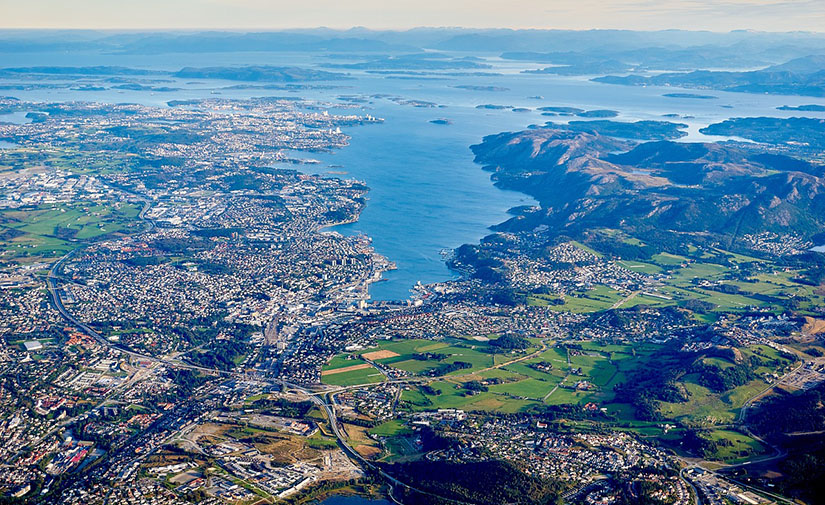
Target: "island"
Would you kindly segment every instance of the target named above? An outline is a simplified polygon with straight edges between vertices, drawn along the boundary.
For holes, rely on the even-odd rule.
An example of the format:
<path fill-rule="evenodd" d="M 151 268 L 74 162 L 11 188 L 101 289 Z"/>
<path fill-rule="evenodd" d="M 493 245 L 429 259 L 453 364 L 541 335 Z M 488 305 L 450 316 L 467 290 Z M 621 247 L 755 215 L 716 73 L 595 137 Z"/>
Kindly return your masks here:
<path fill-rule="evenodd" d="M 348 78 L 345 74 L 329 72 L 318 70 L 296 67 L 282 67 L 262 65 L 254 66 L 230 67 L 186 67 L 172 74 L 173 76 L 183 78 L 206 78 L 239 81 L 259 81 L 282 82 L 342 80 Z"/>
<path fill-rule="evenodd" d="M 610 118 L 618 116 L 619 112 L 612 110 L 603 109 L 599 110 L 589 110 L 581 112 L 576 113 L 577 116 L 585 118 Z"/>
<path fill-rule="evenodd" d="M 713 89 L 734 92 L 778 94 L 792 94 L 806 96 L 825 96 L 825 56 L 807 56 L 791 60 L 783 64 L 766 67 L 760 70 L 744 72 L 699 70 L 683 73 L 665 73 L 652 76 L 633 74 L 624 76 L 610 75 L 591 79 L 592 81 L 613 84 L 639 86 L 672 86 L 686 88 Z"/>
<path fill-rule="evenodd" d="M 710 135 L 733 136 L 745 138 L 758 142 L 773 144 L 785 150 L 821 152 L 825 147 L 825 119 L 798 117 L 784 118 L 762 117 L 750 117 L 746 118 L 734 118 L 702 128 L 699 132 Z"/>
<path fill-rule="evenodd" d="M 778 107 L 777 106 L 777 110 L 788 111 L 793 111 L 816 112 L 825 112 L 825 105 L 813 104 L 806 104 L 808 105 L 790 106 L 786 105 Z"/>
<path fill-rule="evenodd" d="M 536 109 L 544 112 L 549 112 L 561 114 L 571 114 L 569 115 L 577 114 L 585 112 L 584 109 L 577 108 L 573 107 L 561 106 L 544 106 Z"/>
<path fill-rule="evenodd" d="M 458 89 L 462 89 L 470 91 L 483 91 L 500 92 L 509 91 L 509 88 L 498 86 L 492 86 L 470 85 L 455 85 L 450 87 Z"/>
<path fill-rule="evenodd" d="M 514 107 L 512 105 L 508 105 L 488 104 L 481 104 L 476 106 L 477 109 L 500 110 L 511 109 Z"/>
<path fill-rule="evenodd" d="M 661 95 L 669 98 L 696 99 L 703 100 L 717 99 L 718 97 L 712 95 L 708 95 L 691 93 L 668 93 Z"/>

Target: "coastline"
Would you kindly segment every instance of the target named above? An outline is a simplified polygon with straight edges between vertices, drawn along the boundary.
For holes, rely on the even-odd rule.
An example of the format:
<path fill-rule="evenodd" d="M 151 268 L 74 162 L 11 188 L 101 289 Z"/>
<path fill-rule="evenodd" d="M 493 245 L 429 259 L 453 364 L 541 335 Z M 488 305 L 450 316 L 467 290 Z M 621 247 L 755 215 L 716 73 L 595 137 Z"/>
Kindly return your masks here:
<path fill-rule="evenodd" d="M 339 226 L 357 223 L 360 216 L 360 209 L 358 214 L 351 219 L 340 221 L 318 226 L 315 231 L 322 234 L 336 234 L 347 239 L 351 238 L 356 239 L 360 238 L 368 242 L 367 251 L 364 253 L 369 255 L 373 269 L 373 275 L 363 280 L 361 286 L 366 294 L 365 300 L 370 300 L 371 296 L 369 290 L 371 285 L 376 283 L 388 281 L 383 276 L 384 272 L 392 271 L 397 269 L 397 265 L 387 257 L 376 251 L 372 244 L 372 237 L 365 234 L 360 234 L 353 236 L 345 235 L 333 229 Z"/>

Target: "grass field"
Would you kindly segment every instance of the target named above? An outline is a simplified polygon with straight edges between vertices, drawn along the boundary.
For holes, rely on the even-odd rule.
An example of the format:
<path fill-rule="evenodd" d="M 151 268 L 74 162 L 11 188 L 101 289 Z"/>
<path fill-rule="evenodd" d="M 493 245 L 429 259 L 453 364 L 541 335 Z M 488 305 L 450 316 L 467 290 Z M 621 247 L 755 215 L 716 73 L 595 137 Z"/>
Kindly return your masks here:
<path fill-rule="evenodd" d="M 427 394 L 418 389 L 403 392 L 402 399 L 412 411 L 442 408 L 459 408 L 467 410 L 497 410 L 512 412 L 539 405 L 580 404 L 589 402 L 604 403 L 611 402 L 615 395 L 613 387 L 627 378 L 627 373 L 636 367 L 644 365 L 646 357 L 655 351 L 658 346 L 649 344 L 617 345 L 602 345 L 592 342 L 579 342 L 582 349 L 571 352 L 570 365 L 567 360 L 567 351 L 561 347 L 553 347 L 543 351 L 540 355 L 496 369 L 474 374 L 461 374 L 459 378 L 448 376 L 429 385 L 440 394 Z M 472 380 L 494 379 L 501 379 L 501 384 L 488 384 L 488 391 L 470 395 L 462 386 L 464 382 Z M 552 363 L 553 369 L 545 371 L 535 369 L 529 365 L 537 363 Z M 595 386 L 589 390 L 575 390 L 574 386 L 581 381 L 589 382 Z M 581 369 L 581 375 L 570 375 L 570 368 Z M 625 419 L 633 419 L 631 414 Z"/>
<path fill-rule="evenodd" d="M 359 359 L 349 359 L 348 357 L 341 355 L 343 356 L 336 356 L 331 359 L 329 363 L 322 368 L 322 373 L 324 371 L 333 370 L 341 368 L 345 368 L 356 365 L 366 364 L 366 361 Z"/>
<path fill-rule="evenodd" d="M 517 382 L 513 382 L 490 386 L 490 391 L 497 393 L 501 393 L 515 397 L 522 397 L 536 400 L 540 400 L 552 390 L 561 380 L 541 380 L 533 378 L 527 378 Z"/>
<path fill-rule="evenodd" d="M 70 204 L 52 204 L 31 208 L 8 210 L 0 213 L 0 233 L 4 233 L 7 238 L 0 241 L 3 257 L 8 259 L 27 256 L 46 257 L 58 257 L 77 247 L 76 243 L 90 241 L 109 234 L 137 229 L 140 225 L 136 219 L 140 210 L 138 205 L 122 203 L 110 206 L 96 204 L 92 202 L 74 202 Z"/>
<path fill-rule="evenodd" d="M 660 273 L 664 270 L 659 266 L 654 264 L 637 261 L 633 260 L 634 261 L 619 261 L 619 264 L 631 271 L 651 275 Z"/>
<path fill-rule="evenodd" d="M 755 380 L 726 392 L 720 394 L 715 393 L 696 383 L 697 377 L 690 373 L 680 381 L 691 395 L 689 401 L 682 403 L 662 403 L 661 411 L 664 416 L 670 419 L 702 423 L 711 425 L 731 422 L 735 420 L 739 410 L 746 401 L 767 387 L 767 383 L 761 380 Z"/>
<path fill-rule="evenodd" d="M 424 394 L 420 391 L 403 391 L 401 399 L 406 402 L 413 411 L 438 409 L 443 408 L 457 408 L 466 410 L 495 411 L 507 413 L 523 411 L 531 405 L 537 405 L 536 401 L 516 398 L 504 393 L 499 393 L 492 390 L 479 393 L 471 395 L 459 384 L 443 381 L 436 381 L 429 385 L 441 394 L 435 395 Z"/>
<path fill-rule="evenodd" d="M 666 252 L 662 252 L 652 256 L 651 259 L 655 264 L 668 266 L 679 265 L 684 263 L 688 260 L 685 257 L 672 254 Z"/>
<path fill-rule="evenodd" d="M 596 256 L 601 258 L 603 255 L 599 252 L 585 245 L 580 242 L 574 240 L 574 241 L 569 242 L 575 246 Z"/>
<path fill-rule="evenodd" d="M 422 339 L 383 340 L 374 346 L 357 352 L 344 354 L 334 357 L 323 369 L 324 371 L 366 363 L 361 357 L 365 355 L 374 356 L 378 353 L 385 356 L 373 360 L 378 363 L 416 374 L 425 375 L 441 366 L 458 362 L 470 363 L 471 367 L 449 372 L 448 376 L 470 374 L 513 359 L 517 356 L 532 353 L 535 347 L 519 353 L 496 354 L 489 343 L 471 339 L 447 339 L 440 341 Z M 425 353 L 444 356 L 439 359 L 418 359 Z M 338 383 L 326 381 L 332 376 L 326 376 L 323 382 L 331 384 Z M 493 339 L 498 337 L 493 335 Z"/>
<path fill-rule="evenodd" d="M 743 277 L 741 271 L 750 264 L 759 264 L 760 268 L 771 267 L 773 263 L 749 255 L 727 251 L 718 248 L 706 249 L 687 243 L 687 255 L 659 252 L 643 259 L 618 259 L 617 263 L 630 271 L 658 277 L 662 283 L 648 291 L 642 290 L 634 296 L 622 302 L 628 293 L 616 291 L 605 285 L 596 284 L 589 289 L 582 289 L 562 295 L 553 293 L 547 294 L 527 293 L 527 304 L 533 306 L 547 306 L 554 310 L 578 313 L 588 313 L 610 309 L 619 301 L 618 309 L 627 309 L 642 305 L 657 307 L 680 305 L 689 300 L 699 300 L 712 304 L 711 313 L 694 313 L 696 319 L 705 322 L 715 322 L 718 313 L 744 311 L 754 306 L 778 312 L 788 309 L 783 301 L 792 298 L 798 300 L 798 309 L 810 315 L 825 302 L 825 296 L 816 292 L 816 288 L 795 281 L 801 272 L 778 270 L 771 272 L 760 271 L 750 277 Z M 643 242 L 619 230 L 601 229 L 597 232 L 630 245 L 645 246 Z M 586 245 L 574 243 L 578 247 L 591 251 Z"/>
<path fill-rule="evenodd" d="M 368 430 L 371 435 L 382 437 L 391 437 L 401 435 L 405 435 L 411 433 L 411 430 L 405 426 L 403 422 L 398 420 L 390 420 Z"/>
<path fill-rule="evenodd" d="M 530 306 L 546 306 L 558 300 L 561 300 L 561 296 L 553 294 L 532 294 L 527 296 L 527 304 Z"/>
<path fill-rule="evenodd" d="M 348 386 L 371 383 L 376 383 L 384 381 L 385 377 L 378 370 L 371 366 L 368 368 L 360 369 L 351 371 L 322 376 L 322 382 L 329 385 Z"/>
<path fill-rule="evenodd" d="M 625 294 L 603 285 L 595 285 L 592 289 L 585 291 L 578 291 L 573 294 L 566 296 L 562 305 L 549 305 L 554 310 L 578 313 L 585 313 L 608 309 L 616 303 L 624 298 Z"/>
<path fill-rule="evenodd" d="M 717 449 L 711 458 L 728 463 L 738 463 L 767 453 L 768 449 L 765 445 L 749 436 L 739 432 L 731 430 L 712 430 L 709 435 L 710 439 L 717 442 Z"/>
<path fill-rule="evenodd" d="M 637 295 L 631 299 L 626 301 L 619 306 L 620 309 L 625 309 L 634 307 L 640 305 L 644 305 L 653 307 L 668 306 L 673 305 L 677 302 L 671 297 L 664 298 L 667 295 L 659 296 L 651 296 L 642 293 Z"/>
<path fill-rule="evenodd" d="M 382 461 L 393 462 L 417 456 L 421 454 L 421 449 L 413 437 L 401 435 L 386 440 L 384 445 L 386 449 L 387 454 L 381 458 Z"/>

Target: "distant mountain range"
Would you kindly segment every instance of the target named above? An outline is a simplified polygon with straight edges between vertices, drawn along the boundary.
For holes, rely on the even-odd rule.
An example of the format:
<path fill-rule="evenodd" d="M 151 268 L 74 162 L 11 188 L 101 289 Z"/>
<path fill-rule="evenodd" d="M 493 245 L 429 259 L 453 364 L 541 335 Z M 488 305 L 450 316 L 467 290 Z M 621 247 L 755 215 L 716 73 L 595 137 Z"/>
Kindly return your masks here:
<path fill-rule="evenodd" d="M 761 52 L 742 51 L 738 46 L 704 46 L 685 48 L 661 47 L 653 46 L 642 49 L 617 50 L 613 48 L 600 51 L 570 51 L 546 53 L 529 51 L 523 52 L 505 52 L 500 55 L 503 59 L 551 64 L 555 66 L 530 71 L 534 73 L 545 73 L 565 75 L 581 75 L 648 70 L 691 70 L 703 68 L 752 67 L 768 65 L 773 61 L 772 56 Z"/>
<path fill-rule="evenodd" d="M 262 65 L 245 66 L 207 67 L 200 68 L 194 67 L 187 67 L 175 72 L 138 69 L 116 66 L 71 67 L 48 66 L 7 68 L 0 69 L 0 77 L 18 77 L 23 75 L 64 76 L 164 76 L 184 78 L 219 79 L 250 82 L 287 82 L 310 81 L 325 81 L 347 79 L 347 74 L 300 67 L 286 67 Z"/>
<path fill-rule="evenodd" d="M 667 73 L 651 76 L 634 75 L 598 77 L 592 80 L 603 83 L 640 86 L 676 86 L 685 88 L 710 89 L 737 92 L 799 95 L 820 97 L 825 96 L 825 55 L 814 55 L 793 59 L 783 64 L 771 66 L 758 70 L 743 72 L 698 70 L 687 73 Z"/>
<path fill-rule="evenodd" d="M 200 32 L 126 32 L 120 33 L 74 30 L 0 30 L 0 51 L 9 53 L 99 51 L 111 53 L 141 54 L 232 52 L 281 52 L 286 51 L 387 53 L 418 52 L 425 48 L 447 51 L 546 55 L 530 57 L 531 61 L 566 64 L 557 60 L 567 54 L 568 64 L 598 60 L 618 60 L 624 63 L 645 62 L 644 66 L 654 66 L 663 69 L 680 62 L 691 68 L 726 67 L 776 63 L 811 54 L 825 53 L 825 35 L 813 33 L 765 33 L 745 31 L 722 33 L 670 30 L 643 32 L 619 30 L 590 30 L 584 31 L 439 28 L 420 28 L 403 31 L 378 31 L 361 28 L 339 30 L 319 29 L 255 32 L 208 31 Z"/>
<path fill-rule="evenodd" d="M 473 57 L 455 58 L 450 57 L 443 53 L 414 53 L 408 54 L 368 58 L 364 61 L 352 63 L 327 63 L 322 66 L 330 68 L 373 70 L 448 70 L 457 69 L 461 70 L 472 69 L 488 69 L 493 67 L 484 63 Z"/>
<path fill-rule="evenodd" d="M 420 28 L 404 31 L 376 31 L 360 28 L 337 30 L 315 29 L 260 32 L 127 32 L 119 33 L 88 31 L 0 30 L 0 55 L 48 54 L 44 61 L 52 61 L 55 53 L 68 62 L 78 55 L 143 55 L 223 53 L 272 53 L 295 52 L 323 54 L 316 64 L 331 70 L 346 69 L 376 72 L 472 71 L 490 69 L 489 63 L 479 56 L 497 56 L 535 66 L 525 72 L 565 75 L 595 75 L 598 82 L 629 85 L 657 85 L 747 92 L 825 96 L 825 35 L 816 33 L 764 33 L 744 31 L 717 33 L 670 30 L 651 32 L 612 30 L 577 31 L 439 28 Z M 223 73 L 236 80 L 290 81 L 297 69 Z M 60 71 L 41 67 L 39 73 L 93 75 L 108 68 L 117 75 L 141 75 L 138 70 L 109 67 L 68 67 Z M 337 77 L 330 74 L 316 73 L 300 80 L 328 80 Z M 0 77 L 12 75 L 16 69 L 5 69 Z M 652 76 L 650 71 L 666 71 Z"/>

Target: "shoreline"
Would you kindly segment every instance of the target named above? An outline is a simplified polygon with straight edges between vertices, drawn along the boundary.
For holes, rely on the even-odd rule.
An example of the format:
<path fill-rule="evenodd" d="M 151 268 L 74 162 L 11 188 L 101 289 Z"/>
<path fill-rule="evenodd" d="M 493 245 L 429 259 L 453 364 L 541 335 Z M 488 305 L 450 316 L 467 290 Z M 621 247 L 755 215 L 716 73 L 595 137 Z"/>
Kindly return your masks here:
<path fill-rule="evenodd" d="M 383 277 L 383 273 L 390 271 L 397 270 L 397 265 L 387 257 L 376 251 L 372 244 L 372 237 L 363 233 L 356 235 L 345 235 L 331 228 L 359 222 L 360 210 L 358 215 L 351 219 L 318 226 L 315 231 L 322 234 L 337 234 L 345 239 L 363 237 L 369 242 L 369 253 L 371 264 L 374 268 L 373 275 L 363 280 L 361 286 L 367 294 L 365 301 L 371 300 L 370 285 L 381 282 L 388 282 L 389 280 Z"/>

